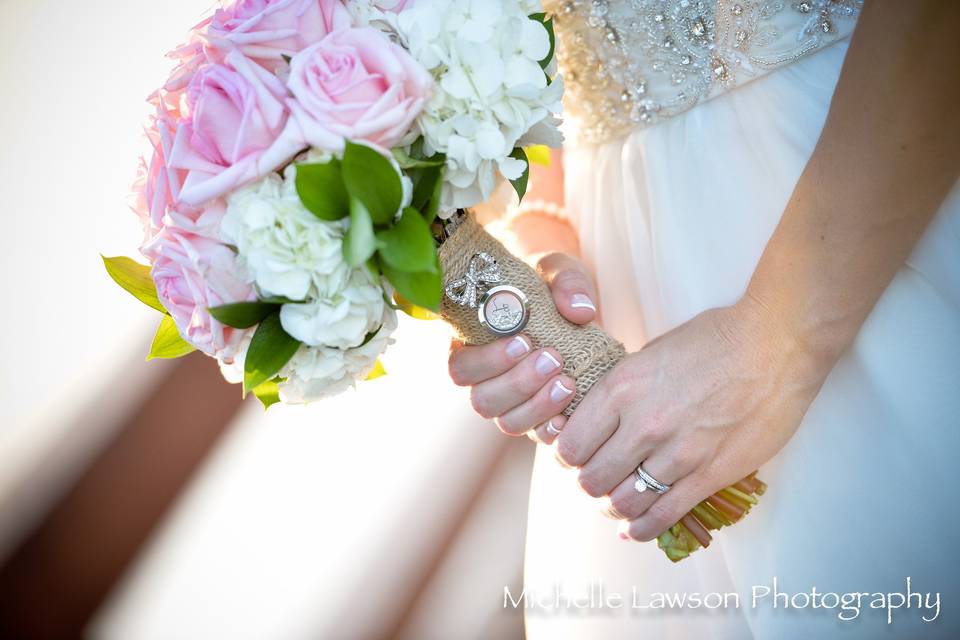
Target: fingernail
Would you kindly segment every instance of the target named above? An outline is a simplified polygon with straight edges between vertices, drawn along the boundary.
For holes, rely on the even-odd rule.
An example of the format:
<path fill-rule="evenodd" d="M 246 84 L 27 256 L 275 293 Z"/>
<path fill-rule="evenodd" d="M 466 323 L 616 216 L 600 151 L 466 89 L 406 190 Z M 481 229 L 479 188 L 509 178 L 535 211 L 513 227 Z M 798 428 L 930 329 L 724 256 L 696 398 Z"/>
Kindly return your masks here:
<path fill-rule="evenodd" d="M 560 362 L 548 352 L 544 350 L 538 357 L 535 363 L 535 368 L 538 374 L 542 376 L 550 374 L 561 366 Z"/>
<path fill-rule="evenodd" d="M 625 532 L 621 531 L 618 534 L 620 538 L 620 539 L 625 540 L 625 541 L 630 539 L 628 535 Z"/>
<path fill-rule="evenodd" d="M 508 344 L 506 348 L 506 352 L 509 357 L 513 359 L 519 358 L 529 352 L 530 347 L 524 338 L 516 335 Z"/>
<path fill-rule="evenodd" d="M 586 294 L 578 293 L 571 296 L 571 308 L 587 308 L 595 312 L 596 312 L 596 307 L 590 298 Z"/>
<path fill-rule="evenodd" d="M 548 421 L 546 428 L 547 433 L 555 437 L 555 436 L 559 435 L 560 429 L 555 426 L 552 419 Z"/>
<path fill-rule="evenodd" d="M 619 537 L 623 540 L 629 540 L 631 539 L 628 533 L 629 523 L 623 520 L 618 527 L 618 533 Z"/>
<path fill-rule="evenodd" d="M 561 381 L 557 380 L 554 383 L 550 391 L 550 397 L 553 402 L 560 402 L 573 393 L 573 391 L 565 386 Z"/>

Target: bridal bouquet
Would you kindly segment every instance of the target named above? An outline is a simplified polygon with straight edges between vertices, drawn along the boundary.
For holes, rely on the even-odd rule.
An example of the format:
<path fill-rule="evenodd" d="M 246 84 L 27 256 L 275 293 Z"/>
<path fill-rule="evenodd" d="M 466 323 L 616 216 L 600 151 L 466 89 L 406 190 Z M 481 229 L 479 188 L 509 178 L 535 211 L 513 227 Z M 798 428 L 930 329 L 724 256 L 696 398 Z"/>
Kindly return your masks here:
<path fill-rule="evenodd" d="M 147 133 L 154 150 L 137 180 L 135 208 L 147 234 L 141 250 L 151 267 L 122 258 L 107 259 L 108 270 L 121 285 L 164 314 L 150 357 L 176 357 L 197 349 L 218 360 L 227 376 L 266 402 L 308 403 L 341 391 L 374 372 L 397 324 L 394 299 L 409 307 L 438 310 L 443 287 L 433 228 L 456 211 L 486 201 L 502 178 L 512 180 L 522 196 L 528 169 L 524 146 L 561 142 L 557 127 L 563 85 L 544 72 L 553 56 L 552 26 L 534 2 L 447 0 L 242 0 L 225 5 L 192 31 L 188 44 L 170 54 L 180 62 L 168 81 L 150 99 L 157 109 Z"/>
<path fill-rule="evenodd" d="M 624 355 L 623 346 L 595 326 L 579 327 L 562 320 L 539 276 L 485 232 L 465 211 L 488 200 L 505 179 L 524 197 L 529 167 L 527 148 L 562 143 L 558 130 L 562 80 L 555 72 L 553 23 L 534 0 L 239 0 L 225 4 L 192 30 L 187 43 L 170 54 L 178 63 L 167 82 L 149 98 L 155 110 L 146 132 L 153 154 L 142 162 L 133 204 L 146 233 L 140 250 L 149 266 L 124 257 L 104 258 L 108 272 L 118 284 L 163 315 L 148 357 L 173 358 L 198 350 L 218 360 L 225 377 L 266 404 L 313 402 L 383 373 L 378 359 L 392 341 L 398 308 L 418 316 L 438 311 L 467 342 L 484 342 L 525 330 L 536 343 L 554 345 L 565 355 L 567 372 L 579 381 L 574 406 L 596 380 Z M 719 505 L 737 507 L 731 513 L 706 503 L 699 521 L 709 529 L 727 524 L 747 511 L 762 487 L 748 479 Z M 680 523 L 660 543 L 675 561 L 710 539 L 694 523 Z"/>

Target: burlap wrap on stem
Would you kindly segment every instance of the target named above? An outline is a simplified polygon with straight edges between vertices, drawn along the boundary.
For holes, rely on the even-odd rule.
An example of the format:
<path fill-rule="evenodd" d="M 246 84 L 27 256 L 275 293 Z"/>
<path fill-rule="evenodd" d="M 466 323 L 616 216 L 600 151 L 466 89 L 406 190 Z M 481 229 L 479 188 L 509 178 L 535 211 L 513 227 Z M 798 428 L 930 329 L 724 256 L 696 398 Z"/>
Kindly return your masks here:
<path fill-rule="evenodd" d="M 529 321 L 522 333 L 532 338 L 534 348 L 553 346 L 564 358 L 564 372 L 578 381 L 574 399 L 564 413 L 570 415 L 596 381 L 625 356 L 624 346 L 595 325 L 576 325 L 565 320 L 558 312 L 549 289 L 535 270 L 509 252 L 503 245 L 484 230 L 470 215 L 440 247 L 439 258 L 447 281 L 461 277 L 467 272 L 470 260 L 478 252 L 485 252 L 497 259 L 503 278 L 501 283 L 517 287 L 527 295 L 530 311 Z M 468 344 L 486 344 L 498 338 L 480 324 L 476 308 L 458 305 L 444 296 L 440 311 L 442 317 L 456 330 L 458 337 Z"/>

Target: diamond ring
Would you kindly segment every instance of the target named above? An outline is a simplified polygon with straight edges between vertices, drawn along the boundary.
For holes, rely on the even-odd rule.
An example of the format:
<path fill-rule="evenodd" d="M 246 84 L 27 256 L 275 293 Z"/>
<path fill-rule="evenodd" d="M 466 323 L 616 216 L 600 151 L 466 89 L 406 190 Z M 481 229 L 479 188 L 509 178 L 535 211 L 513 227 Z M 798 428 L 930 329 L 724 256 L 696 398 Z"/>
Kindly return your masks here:
<path fill-rule="evenodd" d="M 659 495 L 666 493 L 671 488 L 670 485 L 660 482 L 654 478 L 648 473 L 644 471 L 641 465 L 636 468 L 635 473 L 637 479 L 634 485 L 635 490 L 640 493 L 644 492 L 649 488 Z"/>

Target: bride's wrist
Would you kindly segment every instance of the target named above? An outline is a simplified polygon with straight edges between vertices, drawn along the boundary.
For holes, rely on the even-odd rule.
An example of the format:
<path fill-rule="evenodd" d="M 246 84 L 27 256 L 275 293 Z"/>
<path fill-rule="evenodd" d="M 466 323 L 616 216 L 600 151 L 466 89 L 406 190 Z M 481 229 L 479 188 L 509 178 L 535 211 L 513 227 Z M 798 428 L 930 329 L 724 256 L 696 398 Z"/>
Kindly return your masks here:
<path fill-rule="evenodd" d="M 773 375 L 785 374 L 802 387 L 818 388 L 832 368 L 839 354 L 833 344 L 834 340 L 828 340 L 803 326 L 790 310 L 760 297 L 748 290 L 730 309 L 742 340 L 748 343 L 764 369 Z"/>

